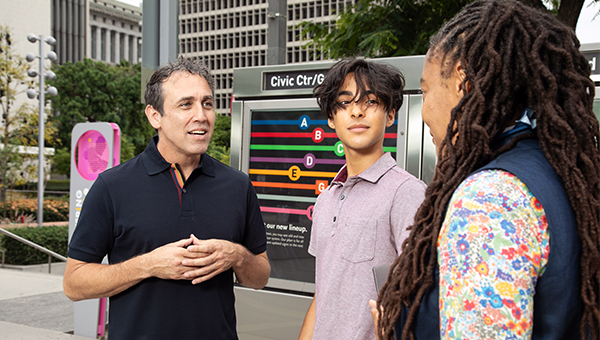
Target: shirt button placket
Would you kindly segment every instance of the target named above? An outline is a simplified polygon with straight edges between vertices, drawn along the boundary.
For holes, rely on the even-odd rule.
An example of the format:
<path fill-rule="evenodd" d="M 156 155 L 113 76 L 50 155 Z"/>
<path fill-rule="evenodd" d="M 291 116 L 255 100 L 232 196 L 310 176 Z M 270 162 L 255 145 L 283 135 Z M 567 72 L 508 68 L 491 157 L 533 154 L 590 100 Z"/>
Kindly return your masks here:
<path fill-rule="evenodd" d="M 343 202 L 342 202 L 346 197 L 347 196 L 343 193 L 338 196 L 340 202 L 339 203 L 338 201 L 336 214 L 339 214 L 340 210 L 341 211 L 343 204 Z M 331 236 L 334 236 L 335 234 L 336 229 L 337 229 L 335 224 L 337 220 L 337 215 L 333 217 L 333 219 L 334 227 L 333 225 Z"/>

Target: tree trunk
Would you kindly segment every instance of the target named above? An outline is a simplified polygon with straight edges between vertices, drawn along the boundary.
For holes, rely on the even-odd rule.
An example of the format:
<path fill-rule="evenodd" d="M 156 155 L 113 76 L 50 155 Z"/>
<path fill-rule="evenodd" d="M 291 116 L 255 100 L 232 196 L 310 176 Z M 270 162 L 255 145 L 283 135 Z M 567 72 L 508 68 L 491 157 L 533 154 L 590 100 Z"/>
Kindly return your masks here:
<path fill-rule="evenodd" d="M 560 3 L 557 14 L 557 18 L 562 22 L 570 27 L 575 30 L 577 23 L 579 17 L 584 4 L 584 0 L 561 0 Z M 548 10 L 542 1 L 543 0 L 518 0 L 521 2 L 534 8 L 544 10 Z"/>
<path fill-rule="evenodd" d="M 547 10 L 547 9 L 543 3 L 542 0 L 518 0 L 521 2 L 525 4 L 534 8 L 543 10 Z"/>
<path fill-rule="evenodd" d="M 562 0 L 557 14 L 557 18 L 562 22 L 569 26 L 574 30 L 575 30 L 580 14 L 584 4 L 584 0 Z"/>

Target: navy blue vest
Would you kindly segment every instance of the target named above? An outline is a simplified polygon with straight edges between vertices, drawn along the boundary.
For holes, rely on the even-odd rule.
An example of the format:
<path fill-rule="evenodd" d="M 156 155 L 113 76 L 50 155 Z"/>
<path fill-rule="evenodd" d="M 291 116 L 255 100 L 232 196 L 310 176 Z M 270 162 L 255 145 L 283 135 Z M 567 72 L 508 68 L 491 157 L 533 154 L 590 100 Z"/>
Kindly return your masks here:
<path fill-rule="evenodd" d="M 487 169 L 500 169 L 511 173 L 518 177 L 541 203 L 547 216 L 550 238 L 550 253 L 546 269 L 535 286 L 533 331 L 532 340 L 567 339 L 579 339 L 579 327 L 583 310 L 583 304 L 580 293 L 580 244 L 577 233 L 575 217 L 560 179 L 544 156 L 537 140 L 526 139 L 518 142 L 515 147 L 503 154 L 475 172 Z M 413 324 L 413 333 L 418 340 L 439 339 L 439 281 L 438 269 L 436 269 L 434 285 L 423 298 L 416 320 Z M 395 324 L 395 334 L 399 338 L 406 319 L 407 309 L 404 307 L 402 314 Z"/>

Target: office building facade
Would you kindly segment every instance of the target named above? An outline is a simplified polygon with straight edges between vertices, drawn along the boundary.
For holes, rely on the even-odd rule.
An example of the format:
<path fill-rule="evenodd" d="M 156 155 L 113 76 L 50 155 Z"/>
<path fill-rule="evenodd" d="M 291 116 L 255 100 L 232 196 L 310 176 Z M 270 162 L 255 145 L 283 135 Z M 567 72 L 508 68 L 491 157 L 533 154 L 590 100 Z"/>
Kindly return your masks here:
<path fill-rule="evenodd" d="M 356 2 L 340 0 L 287 0 L 287 9 L 284 13 L 269 11 L 269 0 L 179 0 L 179 54 L 188 57 L 194 57 L 203 60 L 213 72 L 216 84 L 215 101 L 217 111 L 222 114 L 229 114 L 233 81 L 233 68 L 250 67 L 267 65 L 269 24 L 270 20 L 285 20 L 286 34 L 285 63 L 290 64 L 326 60 L 317 49 L 305 47 L 307 40 L 302 38 L 302 33 L 297 25 L 305 21 L 334 25 L 336 12 Z"/>

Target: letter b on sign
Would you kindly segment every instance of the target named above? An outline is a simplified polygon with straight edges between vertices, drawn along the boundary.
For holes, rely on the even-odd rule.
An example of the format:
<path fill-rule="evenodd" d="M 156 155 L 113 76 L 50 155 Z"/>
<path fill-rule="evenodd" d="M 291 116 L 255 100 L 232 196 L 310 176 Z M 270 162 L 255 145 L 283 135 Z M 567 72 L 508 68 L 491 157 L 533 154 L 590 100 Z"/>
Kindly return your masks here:
<path fill-rule="evenodd" d="M 324 130 L 321 128 L 317 128 L 313 131 L 313 135 L 312 138 L 315 143 L 320 143 L 324 138 Z"/>

